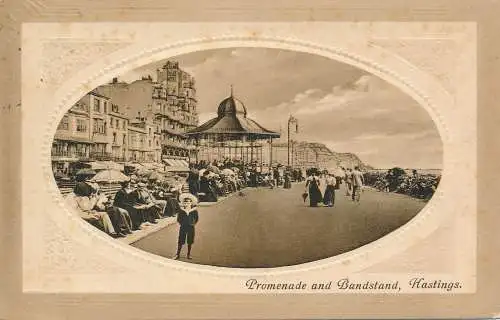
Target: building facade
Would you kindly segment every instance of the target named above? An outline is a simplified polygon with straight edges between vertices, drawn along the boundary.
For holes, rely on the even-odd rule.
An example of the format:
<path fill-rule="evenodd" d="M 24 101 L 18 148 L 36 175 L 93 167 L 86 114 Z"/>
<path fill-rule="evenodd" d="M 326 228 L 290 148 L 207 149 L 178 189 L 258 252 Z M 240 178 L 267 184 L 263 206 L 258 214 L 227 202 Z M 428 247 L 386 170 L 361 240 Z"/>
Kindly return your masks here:
<path fill-rule="evenodd" d="M 55 133 L 51 152 L 53 173 L 69 174 L 73 172 L 72 164 L 82 160 L 89 160 L 92 146 L 90 121 L 89 112 L 89 97 L 85 96 L 73 106 L 68 111 L 63 117 L 60 122 Z"/>
<path fill-rule="evenodd" d="M 128 148 L 130 157 L 129 158 L 130 161 L 145 162 L 161 162 L 162 147 L 161 146 L 161 133 L 159 124 L 156 123 L 146 117 L 139 116 L 135 119 L 131 120 L 128 128 L 129 142 Z"/>
<path fill-rule="evenodd" d="M 155 126 L 159 127 L 160 133 L 160 143 L 163 158 L 174 158 L 195 159 L 196 149 L 186 136 L 184 132 L 198 125 L 197 101 L 196 97 L 195 80 L 192 76 L 180 68 L 177 62 L 168 61 L 161 68 L 157 69 L 157 80 L 155 81 L 149 76 L 130 83 L 119 82 L 116 78 L 110 83 L 96 88 L 97 92 L 108 97 L 115 103 L 123 107 L 129 118 L 141 117 L 145 117 Z"/>

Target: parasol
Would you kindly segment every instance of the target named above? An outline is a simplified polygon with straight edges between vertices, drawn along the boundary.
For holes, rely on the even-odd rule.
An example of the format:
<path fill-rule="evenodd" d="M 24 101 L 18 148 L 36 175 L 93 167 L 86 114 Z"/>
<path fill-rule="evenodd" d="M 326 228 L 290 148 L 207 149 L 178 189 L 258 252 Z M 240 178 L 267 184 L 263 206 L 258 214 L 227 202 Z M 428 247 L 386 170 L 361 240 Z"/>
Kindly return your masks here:
<path fill-rule="evenodd" d="M 94 176 L 91 180 L 91 181 L 96 182 L 104 182 L 108 183 L 119 182 L 128 181 L 131 179 L 119 171 L 112 169 L 110 170 L 105 170 L 101 171 Z"/>
<path fill-rule="evenodd" d="M 148 179 L 151 180 L 160 180 L 164 178 L 165 177 L 161 174 L 157 172 L 153 172 L 149 175 Z"/>
<path fill-rule="evenodd" d="M 141 176 L 147 176 L 151 174 L 151 170 L 149 170 L 143 167 L 139 168 L 136 172 L 136 175 Z"/>
<path fill-rule="evenodd" d="M 217 174 L 220 173 L 220 169 L 217 167 L 213 165 L 209 165 L 208 167 L 207 165 L 207 169 L 212 172 L 217 173 Z"/>
<path fill-rule="evenodd" d="M 223 169 L 221 172 L 221 174 L 226 175 L 233 175 L 235 174 L 233 170 L 229 169 L 225 168 L 227 169 Z"/>

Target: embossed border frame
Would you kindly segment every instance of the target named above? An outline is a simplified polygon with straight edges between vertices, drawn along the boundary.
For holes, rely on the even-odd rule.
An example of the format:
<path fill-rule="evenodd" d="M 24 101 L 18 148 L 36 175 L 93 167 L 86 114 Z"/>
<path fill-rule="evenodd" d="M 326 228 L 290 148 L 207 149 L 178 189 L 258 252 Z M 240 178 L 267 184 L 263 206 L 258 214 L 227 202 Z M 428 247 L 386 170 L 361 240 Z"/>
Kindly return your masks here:
<path fill-rule="evenodd" d="M 156 24 L 106 24 L 66 25 L 27 24 L 23 30 L 23 76 L 24 126 L 25 134 L 24 149 L 31 157 L 23 157 L 23 195 L 31 200 L 23 203 L 24 225 L 24 290 L 39 292 L 248 293 L 242 284 L 250 277 L 280 281 L 293 281 L 300 278 L 310 281 L 331 281 L 331 274 L 367 279 L 393 278 L 405 282 L 420 274 L 437 279 L 462 281 L 461 292 L 473 292 L 475 288 L 475 194 L 468 191 L 475 186 L 475 127 L 470 123 L 475 117 L 475 78 L 474 73 L 475 26 L 470 23 L 442 24 L 375 23 L 320 23 Z M 224 47 L 263 47 L 302 51 L 345 62 L 368 71 L 394 84 L 418 101 L 427 109 L 439 129 L 444 145 L 444 170 L 438 193 L 417 217 L 403 227 L 380 239 L 350 252 L 331 258 L 296 266 L 263 269 L 233 269 L 185 264 L 158 257 L 126 246 L 100 234 L 64 208 L 61 197 L 53 181 L 50 163 L 50 146 L 58 121 L 71 104 L 88 91 L 122 72 L 144 64 L 196 50 L 203 50 Z M 456 229 L 449 247 L 456 265 L 447 273 L 415 269 L 407 272 L 373 272 L 369 268 L 418 243 L 441 225 L 458 222 L 462 240 L 458 246 Z M 435 61 L 424 72 L 414 65 L 415 57 L 409 58 L 389 48 L 392 43 L 406 42 L 413 50 L 439 40 L 441 48 L 451 48 L 448 57 L 461 56 L 460 64 L 450 63 L 439 80 L 434 73 L 439 68 Z M 419 51 L 421 62 L 434 58 L 434 51 Z M 448 72 L 456 77 L 445 90 L 443 82 Z M 467 185 L 454 183 L 454 175 L 468 181 Z M 466 73 L 470 76 L 467 81 L 456 79 Z M 33 151 L 33 143 L 42 147 L 39 153 Z"/>

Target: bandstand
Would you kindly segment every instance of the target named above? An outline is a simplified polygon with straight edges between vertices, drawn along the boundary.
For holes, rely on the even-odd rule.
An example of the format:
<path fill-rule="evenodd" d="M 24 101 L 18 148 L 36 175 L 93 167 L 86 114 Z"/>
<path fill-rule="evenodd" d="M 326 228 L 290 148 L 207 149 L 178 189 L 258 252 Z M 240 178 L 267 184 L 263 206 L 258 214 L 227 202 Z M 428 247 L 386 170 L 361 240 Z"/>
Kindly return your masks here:
<path fill-rule="evenodd" d="M 258 164 L 262 169 L 263 161 L 263 143 L 272 143 L 272 138 L 279 138 L 280 134 L 264 128 L 255 121 L 247 117 L 247 110 L 244 104 L 233 95 L 233 90 L 231 87 L 231 95 L 220 103 L 218 109 L 216 117 L 191 130 L 185 132 L 193 141 L 197 148 L 197 161 L 204 160 L 210 162 L 217 160 L 229 159 L 239 161 L 245 164 Z"/>

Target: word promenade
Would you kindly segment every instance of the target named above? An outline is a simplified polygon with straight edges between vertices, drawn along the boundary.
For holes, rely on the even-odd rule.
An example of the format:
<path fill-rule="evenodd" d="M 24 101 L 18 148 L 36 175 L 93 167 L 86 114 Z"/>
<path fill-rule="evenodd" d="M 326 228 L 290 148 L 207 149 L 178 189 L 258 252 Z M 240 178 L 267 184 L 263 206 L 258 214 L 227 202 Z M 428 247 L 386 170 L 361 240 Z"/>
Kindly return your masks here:
<path fill-rule="evenodd" d="M 261 290 L 265 291 L 280 290 L 330 290 L 333 282 L 320 283 L 316 283 L 308 284 L 302 281 L 294 282 L 286 283 L 288 282 L 272 283 L 260 282 L 255 279 L 250 279 L 246 281 L 245 285 L 248 290 Z"/>

